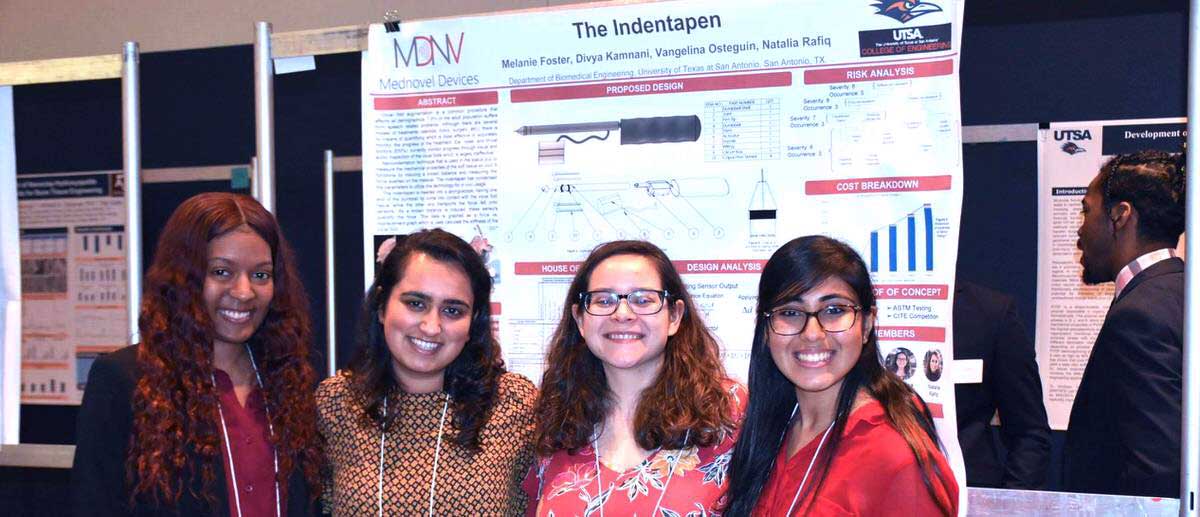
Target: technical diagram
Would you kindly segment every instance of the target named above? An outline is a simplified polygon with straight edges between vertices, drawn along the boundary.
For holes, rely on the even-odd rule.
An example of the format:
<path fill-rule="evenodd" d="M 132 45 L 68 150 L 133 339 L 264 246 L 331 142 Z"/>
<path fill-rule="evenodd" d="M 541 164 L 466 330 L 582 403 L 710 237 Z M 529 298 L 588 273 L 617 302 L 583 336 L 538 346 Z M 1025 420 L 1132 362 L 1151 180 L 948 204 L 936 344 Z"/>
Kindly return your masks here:
<path fill-rule="evenodd" d="M 730 187 L 726 179 L 719 177 L 692 177 L 603 182 L 583 181 L 562 181 L 540 187 L 538 194 L 505 235 L 507 241 L 518 239 L 529 241 L 587 240 L 592 241 L 631 238 L 647 239 L 658 238 L 670 239 L 684 235 L 692 239 L 725 237 L 724 228 L 711 222 L 708 213 L 721 207 L 709 204 L 697 205 L 701 200 L 729 197 Z"/>

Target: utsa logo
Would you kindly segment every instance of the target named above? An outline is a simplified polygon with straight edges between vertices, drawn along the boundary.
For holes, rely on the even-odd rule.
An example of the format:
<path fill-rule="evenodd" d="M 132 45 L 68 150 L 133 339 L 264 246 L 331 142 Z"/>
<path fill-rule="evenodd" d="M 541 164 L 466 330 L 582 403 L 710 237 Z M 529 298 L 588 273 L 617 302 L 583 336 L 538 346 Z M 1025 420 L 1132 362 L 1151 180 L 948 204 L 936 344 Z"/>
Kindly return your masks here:
<path fill-rule="evenodd" d="M 1080 146 L 1074 141 L 1091 140 L 1092 138 L 1089 129 L 1057 129 L 1052 132 L 1055 141 L 1067 141 L 1059 148 L 1066 154 L 1073 155 L 1087 152 L 1086 148 Z"/>
<path fill-rule="evenodd" d="M 887 16 L 903 23 L 906 23 L 911 20 L 920 16 L 936 12 L 942 12 L 942 8 L 936 4 L 930 2 L 919 0 L 881 0 L 871 5 L 877 9 L 876 14 Z"/>
<path fill-rule="evenodd" d="M 1054 140 L 1059 141 L 1066 140 L 1070 141 L 1079 140 L 1091 140 L 1092 138 L 1089 130 L 1085 129 L 1081 130 L 1071 129 L 1062 129 L 1060 130 L 1054 130 Z"/>

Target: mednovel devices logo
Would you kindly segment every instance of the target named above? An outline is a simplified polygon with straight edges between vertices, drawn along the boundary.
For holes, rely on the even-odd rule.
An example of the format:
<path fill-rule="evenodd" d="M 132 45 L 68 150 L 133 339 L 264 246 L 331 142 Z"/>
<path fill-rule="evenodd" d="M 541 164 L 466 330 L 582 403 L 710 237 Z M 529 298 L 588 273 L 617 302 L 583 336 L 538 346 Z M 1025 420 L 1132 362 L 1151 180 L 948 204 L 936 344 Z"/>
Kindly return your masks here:
<path fill-rule="evenodd" d="M 1054 140 L 1059 142 L 1066 141 L 1059 147 L 1063 152 L 1072 155 L 1082 153 L 1086 153 L 1087 149 L 1079 145 L 1076 141 L 1093 140 L 1089 129 L 1057 129 L 1053 131 Z"/>
<path fill-rule="evenodd" d="M 443 34 L 440 40 L 432 35 L 423 35 L 413 36 L 405 45 L 400 38 L 393 39 L 393 44 L 395 68 L 400 68 L 402 62 L 404 67 L 423 67 L 437 64 L 439 57 L 441 62 L 448 64 L 458 64 L 461 58 L 465 33 L 460 32 L 457 36 L 457 42 L 452 34 Z"/>
<path fill-rule="evenodd" d="M 942 12 L 942 8 L 936 4 L 919 0 L 882 0 L 871 5 L 877 8 L 876 14 L 886 16 L 897 20 L 902 23 L 906 23 L 915 18 L 928 14 L 936 12 Z"/>

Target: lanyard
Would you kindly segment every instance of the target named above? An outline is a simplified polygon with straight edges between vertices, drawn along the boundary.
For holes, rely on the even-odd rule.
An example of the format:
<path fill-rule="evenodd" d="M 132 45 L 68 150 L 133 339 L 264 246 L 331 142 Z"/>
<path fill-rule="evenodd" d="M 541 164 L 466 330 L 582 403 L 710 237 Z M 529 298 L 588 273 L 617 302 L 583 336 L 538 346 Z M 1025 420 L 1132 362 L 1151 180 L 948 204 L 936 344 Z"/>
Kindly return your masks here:
<path fill-rule="evenodd" d="M 824 432 L 816 450 L 807 468 L 800 484 L 787 511 L 784 515 L 790 516 L 798 501 L 798 499 L 808 479 L 816 460 L 819 455 L 825 441 L 836 422 L 836 417 Z M 798 409 L 798 403 L 792 413 L 793 419 Z M 784 435 L 786 437 L 787 430 L 785 428 Z"/>
<path fill-rule="evenodd" d="M 233 456 L 225 420 L 218 395 L 218 409 L 230 473 L 238 517 L 243 516 L 240 500 L 240 490 L 237 482 L 236 469 L 233 462 Z M 278 458 L 277 451 L 273 448 L 275 501 L 276 511 L 276 517 L 281 517 L 280 498 L 280 492 L 278 480 Z M 259 388 L 263 391 L 263 384 L 254 358 L 247 343 L 246 350 L 251 362 Z M 264 407 L 266 413 L 269 433 L 273 438 L 273 427 L 270 421 L 269 408 Z M 210 374 L 215 389 L 216 387 L 215 374 Z"/>
<path fill-rule="evenodd" d="M 450 396 L 447 392 L 443 405 L 435 451 L 429 496 L 428 515 L 432 517 L 434 513 L 434 508 L 437 474 L 444 428 Z M 383 489 L 384 467 L 384 456 L 386 432 L 381 425 L 380 440 L 379 469 L 377 495 L 378 516 L 383 517 Z M 387 397 L 385 396 L 383 402 L 383 426 L 387 421 Z"/>

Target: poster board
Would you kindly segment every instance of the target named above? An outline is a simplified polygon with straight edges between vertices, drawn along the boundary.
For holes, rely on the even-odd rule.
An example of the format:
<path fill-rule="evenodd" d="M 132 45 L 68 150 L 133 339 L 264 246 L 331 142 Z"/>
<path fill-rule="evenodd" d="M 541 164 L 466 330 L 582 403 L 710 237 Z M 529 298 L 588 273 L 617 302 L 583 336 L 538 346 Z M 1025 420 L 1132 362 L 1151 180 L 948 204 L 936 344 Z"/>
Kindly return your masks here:
<path fill-rule="evenodd" d="M 745 380 L 753 330 L 758 274 L 768 255 L 792 237 L 821 233 L 849 242 L 869 264 L 879 299 L 878 335 L 886 363 L 907 362 L 902 376 L 928 401 L 960 483 L 965 479 L 957 443 L 952 376 L 924 369 L 926 356 L 951 362 L 951 307 L 962 195 L 962 171 L 958 71 L 962 2 L 925 2 L 921 14 L 887 12 L 884 3 L 858 0 L 779 3 L 667 2 L 406 22 L 395 32 L 371 25 L 363 65 L 364 284 L 371 284 L 377 245 L 389 236 L 438 226 L 489 249 L 485 259 L 495 278 L 494 315 L 508 368 L 538 381 L 546 345 L 561 314 L 568 285 L 578 265 L 595 245 L 615 239 L 646 239 L 664 248 L 682 274 L 708 327 L 718 336 L 728 372 Z"/>
<path fill-rule="evenodd" d="M 22 299 L 21 402 L 29 404 L 79 405 L 90 367 L 97 356 L 128 344 L 126 312 L 127 283 L 124 185 L 122 172 L 20 175 L 16 181 L 19 203 Z"/>
<path fill-rule="evenodd" d="M 1073 401 L 1093 346 L 1114 295 L 1114 284 L 1085 285 L 1082 281 L 1081 253 L 1076 245 L 1081 222 L 1080 207 L 1088 185 L 1111 156 L 1150 149 L 1181 153 L 1186 135 L 1186 120 L 1182 118 L 1147 119 L 1051 123 L 1049 129 L 1039 130 L 1038 243 L 1038 271 L 1035 345 L 1049 424 L 1053 430 L 1067 429 Z M 1184 249 L 1182 239 L 1176 251 L 1182 258 Z"/>

